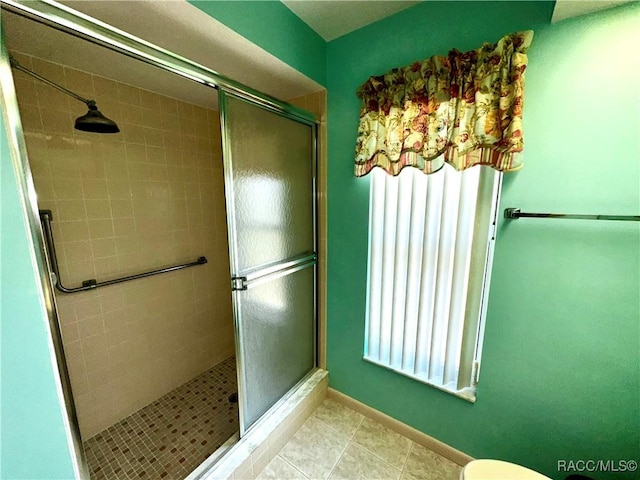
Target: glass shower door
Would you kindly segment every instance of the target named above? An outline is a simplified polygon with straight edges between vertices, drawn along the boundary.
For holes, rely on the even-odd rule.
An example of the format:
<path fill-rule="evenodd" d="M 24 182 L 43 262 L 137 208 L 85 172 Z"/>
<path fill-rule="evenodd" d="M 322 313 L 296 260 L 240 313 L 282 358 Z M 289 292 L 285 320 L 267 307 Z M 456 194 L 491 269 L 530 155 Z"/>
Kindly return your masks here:
<path fill-rule="evenodd" d="M 220 107 L 222 123 L 226 198 L 238 368 L 241 435 L 315 366 L 316 305 L 315 182 L 315 126 L 301 122 L 258 106 L 220 90 Z"/>

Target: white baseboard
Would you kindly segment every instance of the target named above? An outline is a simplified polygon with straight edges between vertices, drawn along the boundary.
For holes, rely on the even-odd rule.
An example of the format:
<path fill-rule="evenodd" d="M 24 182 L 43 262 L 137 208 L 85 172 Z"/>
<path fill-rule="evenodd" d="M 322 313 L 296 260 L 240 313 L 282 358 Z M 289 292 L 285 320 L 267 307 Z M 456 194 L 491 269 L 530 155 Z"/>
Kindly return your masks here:
<path fill-rule="evenodd" d="M 437 453 L 459 465 L 464 466 L 474 458 L 418 430 L 391 417 L 332 388 L 328 388 L 327 396 L 364 415 L 397 432 L 415 442 Z"/>

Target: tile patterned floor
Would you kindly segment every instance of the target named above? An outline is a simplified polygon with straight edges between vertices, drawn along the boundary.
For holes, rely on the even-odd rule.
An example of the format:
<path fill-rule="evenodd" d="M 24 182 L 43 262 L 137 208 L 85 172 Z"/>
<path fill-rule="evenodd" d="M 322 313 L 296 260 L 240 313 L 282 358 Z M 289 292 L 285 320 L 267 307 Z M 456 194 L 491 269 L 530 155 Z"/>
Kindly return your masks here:
<path fill-rule="evenodd" d="M 326 399 L 258 476 L 259 480 L 274 479 L 338 479 L 453 480 L 458 480 L 461 467 L 426 448 L 331 399 Z"/>
<path fill-rule="evenodd" d="M 228 398 L 231 393 L 237 392 L 235 357 L 230 357 L 212 368 L 83 443 L 92 480 L 128 480 L 132 479 L 167 480 L 182 480 L 238 430 L 238 403 L 229 403 Z"/>

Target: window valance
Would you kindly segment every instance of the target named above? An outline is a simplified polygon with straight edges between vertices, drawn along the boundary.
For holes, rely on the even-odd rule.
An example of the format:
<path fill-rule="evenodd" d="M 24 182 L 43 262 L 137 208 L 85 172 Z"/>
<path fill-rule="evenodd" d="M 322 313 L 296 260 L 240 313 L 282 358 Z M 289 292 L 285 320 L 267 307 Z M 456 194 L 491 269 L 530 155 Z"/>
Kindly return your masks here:
<path fill-rule="evenodd" d="M 523 146 L 522 118 L 524 89 L 524 73 L 527 63 L 526 52 L 533 38 L 532 30 L 506 35 L 496 43 L 486 43 L 480 48 L 464 53 L 454 49 L 446 56 L 435 56 L 402 68 L 396 68 L 384 75 L 371 77 L 356 92 L 362 101 L 355 159 L 355 176 L 364 176 L 377 165 L 395 177 L 406 166 L 416 167 L 428 174 L 439 170 L 446 161 L 459 171 L 480 163 L 505 172 L 518 170 L 522 166 L 521 157 Z"/>

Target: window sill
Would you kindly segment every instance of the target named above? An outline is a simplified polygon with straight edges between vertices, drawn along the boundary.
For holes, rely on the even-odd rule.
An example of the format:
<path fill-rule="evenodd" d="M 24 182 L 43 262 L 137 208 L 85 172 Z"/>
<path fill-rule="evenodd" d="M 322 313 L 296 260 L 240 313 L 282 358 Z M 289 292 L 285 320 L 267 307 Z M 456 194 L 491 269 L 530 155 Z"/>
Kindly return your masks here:
<path fill-rule="evenodd" d="M 436 384 L 423 377 L 417 376 L 382 363 L 370 358 L 363 356 L 363 360 L 378 366 L 394 372 L 411 379 L 442 391 L 471 403 L 476 403 L 476 390 L 472 387 L 467 387 L 460 390 L 450 389 L 445 386 Z"/>

